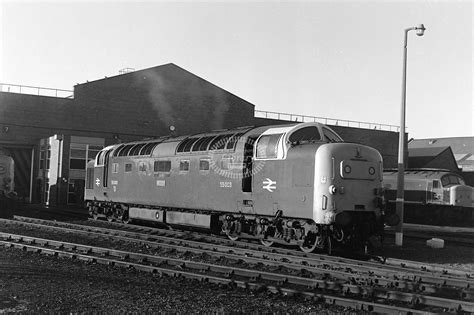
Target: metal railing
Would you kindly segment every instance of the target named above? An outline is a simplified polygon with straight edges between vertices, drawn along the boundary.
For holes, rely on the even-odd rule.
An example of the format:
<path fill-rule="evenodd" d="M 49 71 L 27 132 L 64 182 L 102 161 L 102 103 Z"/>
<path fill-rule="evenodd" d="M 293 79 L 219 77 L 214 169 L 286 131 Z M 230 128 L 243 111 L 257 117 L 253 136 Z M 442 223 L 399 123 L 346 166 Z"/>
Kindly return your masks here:
<path fill-rule="evenodd" d="M 57 89 L 51 88 L 38 87 L 22 85 L 8 84 L 4 83 L 0 83 L 0 92 L 5 92 L 34 95 L 54 97 L 63 98 L 74 98 L 74 91 L 70 90 Z"/>
<path fill-rule="evenodd" d="M 282 120 L 286 121 L 303 122 L 317 122 L 329 125 L 333 125 L 358 128 L 391 131 L 399 132 L 399 126 L 393 125 L 368 122 L 355 121 L 339 119 L 321 117 L 305 115 L 285 113 L 275 112 L 269 111 L 255 110 L 254 116 L 257 118 L 262 118 Z"/>

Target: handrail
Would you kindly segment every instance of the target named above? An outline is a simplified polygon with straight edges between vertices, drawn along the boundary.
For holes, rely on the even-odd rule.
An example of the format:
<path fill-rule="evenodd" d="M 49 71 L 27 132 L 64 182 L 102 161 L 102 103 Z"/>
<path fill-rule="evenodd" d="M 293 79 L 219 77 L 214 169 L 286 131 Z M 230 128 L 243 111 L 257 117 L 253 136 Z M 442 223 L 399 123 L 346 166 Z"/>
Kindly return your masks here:
<path fill-rule="evenodd" d="M 400 127 L 395 125 L 384 124 L 378 123 L 347 120 L 330 118 L 321 117 L 306 115 L 286 113 L 259 110 L 255 110 L 253 115 L 257 118 L 262 118 L 282 120 L 288 121 L 303 122 L 317 122 L 325 124 L 342 126 L 349 127 L 353 127 L 367 129 L 375 129 L 389 131 L 394 131 L 398 132 Z"/>
<path fill-rule="evenodd" d="M 0 83 L 0 92 L 4 92 L 24 94 L 55 97 L 64 98 L 74 98 L 74 91 L 61 89 L 49 88 L 32 86 Z"/>

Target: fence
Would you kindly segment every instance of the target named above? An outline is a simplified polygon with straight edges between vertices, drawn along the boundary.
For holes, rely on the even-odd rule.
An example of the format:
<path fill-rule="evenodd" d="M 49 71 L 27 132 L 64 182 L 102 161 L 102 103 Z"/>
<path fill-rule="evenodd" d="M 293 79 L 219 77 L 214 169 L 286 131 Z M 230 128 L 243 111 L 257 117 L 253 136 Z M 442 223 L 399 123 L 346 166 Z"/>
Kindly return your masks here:
<path fill-rule="evenodd" d="M 399 132 L 399 126 L 369 122 L 365 122 L 346 120 L 303 115 L 276 112 L 268 111 L 255 110 L 254 116 L 258 118 L 264 118 L 281 120 L 299 122 L 317 122 L 329 125 L 335 125 L 347 127 L 351 127 L 367 129 L 374 129 Z"/>
<path fill-rule="evenodd" d="M 73 98 L 75 93 L 71 90 L 66 90 L 49 88 L 20 85 L 0 83 L 0 92 L 5 92 L 34 95 L 54 97 L 65 98 Z"/>

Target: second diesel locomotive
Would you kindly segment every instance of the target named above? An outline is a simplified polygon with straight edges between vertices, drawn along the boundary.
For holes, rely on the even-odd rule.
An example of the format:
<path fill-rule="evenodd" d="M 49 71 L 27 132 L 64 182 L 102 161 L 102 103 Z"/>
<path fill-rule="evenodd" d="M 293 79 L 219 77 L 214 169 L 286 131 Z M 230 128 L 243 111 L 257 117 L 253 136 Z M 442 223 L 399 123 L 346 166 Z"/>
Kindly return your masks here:
<path fill-rule="evenodd" d="M 331 129 L 318 123 L 303 123 L 287 125 L 242 128 L 173 138 L 169 137 L 114 145 L 105 148 L 87 166 L 85 200 L 91 216 L 126 222 L 136 219 L 209 229 L 217 233 L 224 233 L 234 240 L 238 238 L 254 238 L 269 246 L 274 242 L 300 246 L 303 251 L 310 252 L 319 248 L 331 251 L 333 241 L 359 248 L 369 243 L 378 244 L 383 231 L 384 220 L 382 208 L 382 159 L 380 153 L 374 149 L 360 144 L 346 143 Z"/>
<path fill-rule="evenodd" d="M 438 169 L 407 169 L 404 173 L 404 201 L 406 210 L 404 220 L 410 223 L 474 226 L 474 205 L 473 200 L 474 192 L 474 188 L 466 185 L 462 177 L 455 173 L 448 170 Z M 388 208 L 392 211 L 395 206 L 398 170 L 384 170 L 384 190 Z"/>

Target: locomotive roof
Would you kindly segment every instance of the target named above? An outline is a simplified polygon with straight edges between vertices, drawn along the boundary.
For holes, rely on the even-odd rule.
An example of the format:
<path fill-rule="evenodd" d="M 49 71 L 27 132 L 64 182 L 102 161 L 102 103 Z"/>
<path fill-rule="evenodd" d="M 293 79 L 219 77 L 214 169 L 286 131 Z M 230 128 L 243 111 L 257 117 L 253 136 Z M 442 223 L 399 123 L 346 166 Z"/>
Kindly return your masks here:
<path fill-rule="evenodd" d="M 147 139 L 125 143 L 112 145 L 105 148 L 101 151 L 111 151 L 111 156 L 153 156 L 157 157 L 162 156 L 173 155 L 180 152 L 201 152 L 211 150 L 234 150 L 238 139 L 243 136 L 253 137 L 257 137 L 263 134 L 273 134 L 278 133 L 290 134 L 290 132 L 307 127 L 316 127 L 321 128 L 325 125 L 315 122 L 308 123 L 297 123 L 261 126 L 259 127 L 247 126 L 227 129 L 176 137 L 167 136 L 151 139 Z M 325 127 L 331 130 L 328 126 Z"/>
<path fill-rule="evenodd" d="M 406 177 L 421 177 L 433 179 L 438 179 L 445 175 L 449 174 L 453 174 L 454 175 L 459 176 L 458 174 L 454 173 L 449 170 L 443 169 L 434 169 L 424 168 L 421 168 L 417 169 L 406 169 L 404 173 Z M 394 175 L 398 173 L 398 169 L 385 169 L 384 171 L 384 175 Z"/>

